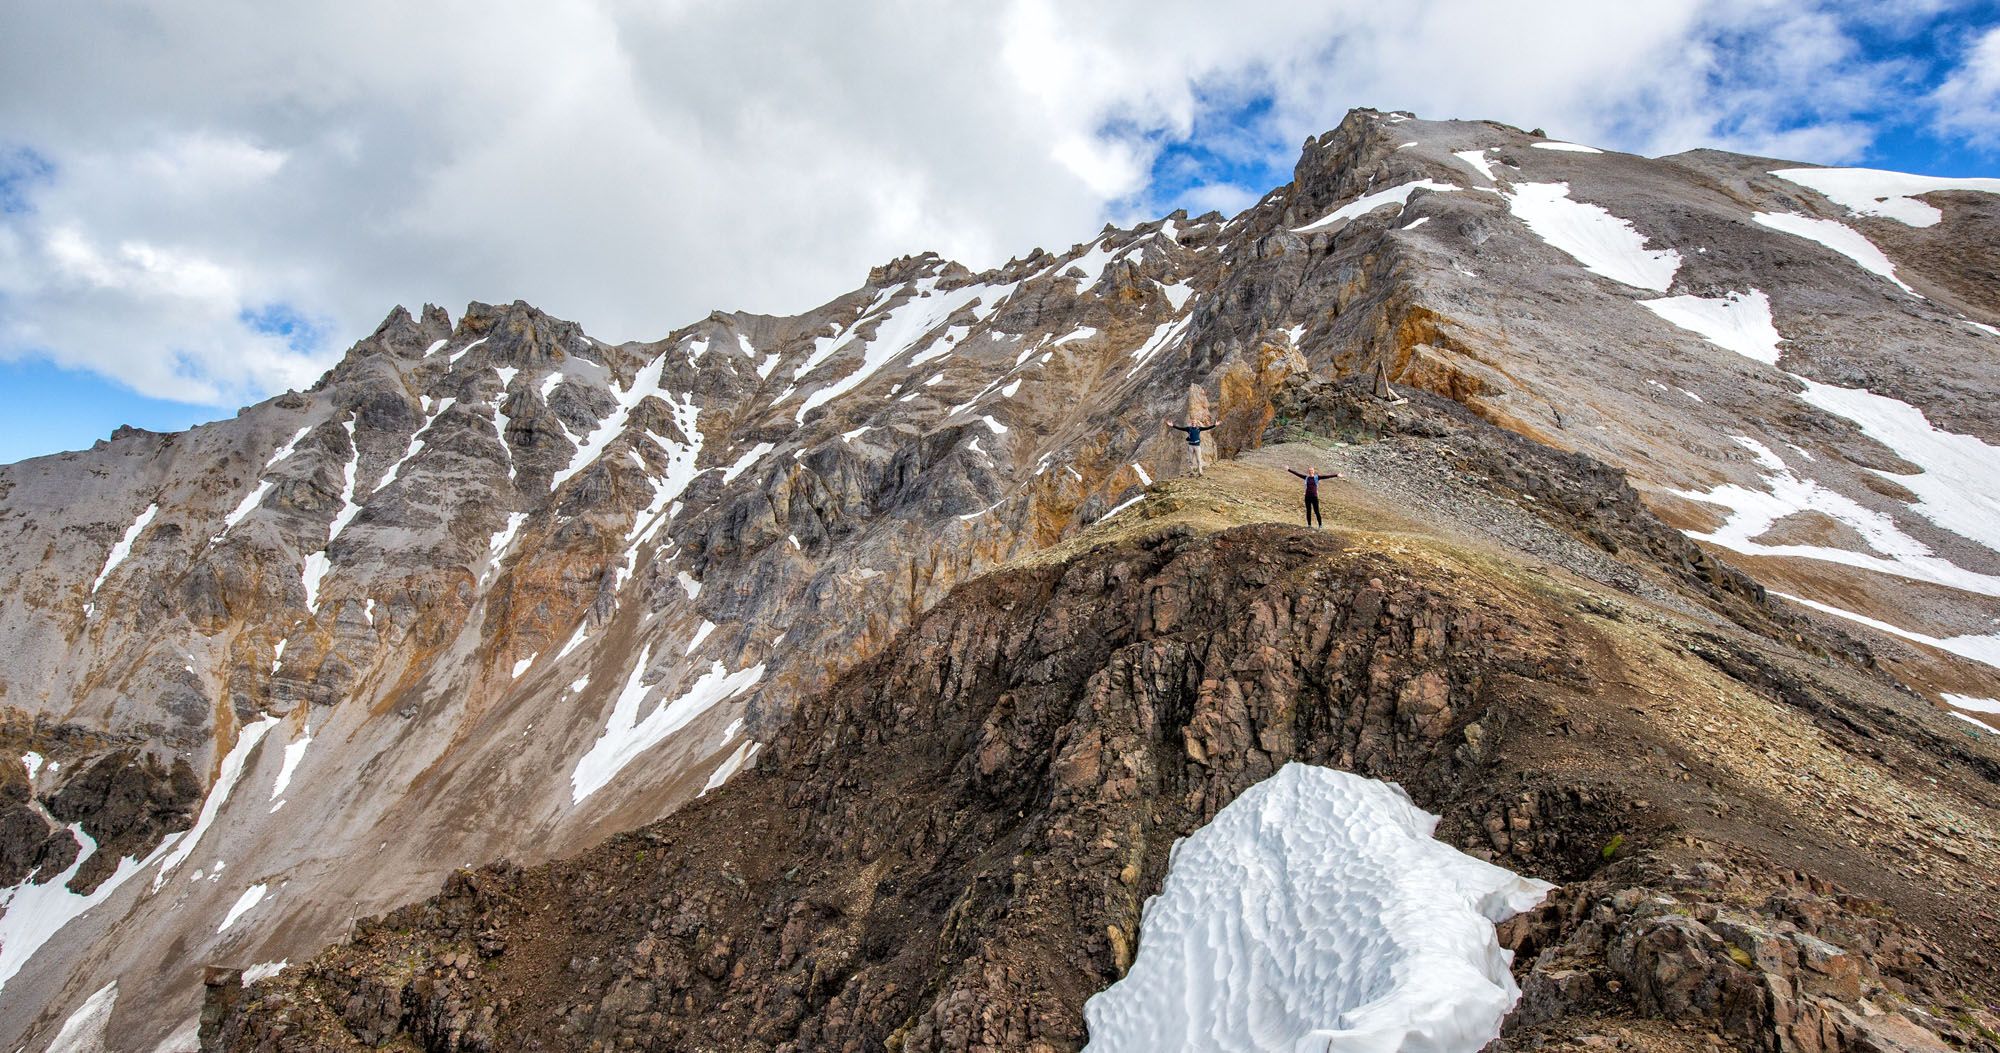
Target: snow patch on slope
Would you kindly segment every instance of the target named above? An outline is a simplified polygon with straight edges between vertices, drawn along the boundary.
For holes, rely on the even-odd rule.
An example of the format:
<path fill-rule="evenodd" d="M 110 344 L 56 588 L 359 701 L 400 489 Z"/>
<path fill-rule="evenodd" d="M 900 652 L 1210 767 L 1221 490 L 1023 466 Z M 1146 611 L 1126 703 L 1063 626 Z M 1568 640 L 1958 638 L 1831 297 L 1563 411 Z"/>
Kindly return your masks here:
<path fill-rule="evenodd" d="M 416 456 L 424 448 L 428 431 L 456 402 L 456 397 L 446 397 L 440 401 L 434 412 L 429 414 L 424 423 L 413 433 L 405 454 L 389 467 L 379 479 L 371 492 L 379 492 L 397 479 L 403 466 Z"/>
<path fill-rule="evenodd" d="M 1511 212 L 1547 243 L 1573 257 L 1588 270 L 1626 285 L 1663 292 L 1670 287 L 1682 260 L 1678 252 L 1670 249 L 1646 249 L 1647 239 L 1627 221 L 1596 205 L 1571 199 L 1567 183 L 1517 183 L 1506 196 Z"/>
<path fill-rule="evenodd" d="M 261 719 L 242 728 L 235 743 L 220 765 L 216 780 L 205 799 L 194 826 L 179 838 L 172 852 L 161 861 L 151 888 L 157 892 L 169 873 L 186 859 L 211 825 L 241 776 L 250 754 L 261 740 L 281 720 L 277 716 L 267 715 Z"/>
<path fill-rule="evenodd" d="M 618 405 L 589 433 L 577 442 L 570 463 L 552 476 L 550 486 L 552 492 L 599 457 L 607 445 L 622 433 L 632 410 L 648 396 L 660 394 L 662 374 L 666 365 L 666 356 L 662 354 L 638 370 L 631 385 L 614 393 Z"/>
<path fill-rule="evenodd" d="M 1763 472 L 1763 490 L 1729 483 L 1704 491 L 1673 491 L 1676 495 L 1730 509 L 1727 520 L 1712 533 L 1688 532 L 1691 537 L 1749 555 L 1815 559 L 1905 577 L 1990 596 L 2000 596 L 2000 578 L 1971 572 L 1933 554 L 1925 544 L 1903 532 L 1889 516 L 1871 509 L 1810 479 L 1800 478 L 1773 451 L 1747 436 L 1734 436 L 1735 441 L 1752 452 Z M 1836 520 L 1858 532 L 1874 554 L 1824 546 L 1797 544 L 1767 545 L 1756 540 L 1784 518 L 1802 512 L 1817 512 Z"/>
<path fill-rule="evenodd" d="M 883 315 L 862 350 L 863 360 L 852 372 L 808 395 L 794 417 L 799 423 L 812 410 L 860 386 L 886 364 L 908 350 L 960 310 L 969 306 L 986 306 L 988 314 L 1015 286 L 993 287 L 973 284 L 942 292 L 936 290 L 936 277 L 919 279 L 911 287 L 912 295 Z M 795 376 L 802 378 L 847 341 L 841 335 L 825 339 Z M 911 358 L 910 365 L 917 365 L 948 352 L 950 345 L 934 344 Z M 862 316 L 846 333 L 850 334 L 881 309 L 878 305 Z"/>
<path fill-rule="evenodd" d="M 156 516 L 159 510 L 158 502 L 154 502 L 141 512 L 112 548 L 102 569 L 93 582 L 90 591 L 93 596 L 116 567 L 128 557 L 136 540 Z"/>
<path fill-rule="evenodd" d="M 1193 315 L 1184 315 L 1176 321 L 1159 325 L 1150 338 L 1131 353 L 1134 363 L 1127 373 L 1128 377 L 1137 373 L 1151 357 L 1175 342 L 1185 333 L 1193 319 Z"/>
<path fill-rule="evenodd" d="M 349 439 L 351 450 L 350 457 L 343 470 L 342 508 L 329 523 L 328 540 L 329 545 L 361 511 L 361 506 L 355 502 L 357 476 L 360 451 L 354 440 L 356 422 L 352 418 L 342 423 Z"/>
<path fill-rule="evenodd" d="M 230 908 L 216 931 L 218 935 L 226 931 L 238 920 L 261 902 L 266 895 L 267 885 L 262 882 L 248 888 Z"/>
<path fill-rule="evenodd" d="M 1837 221 L 1784 213 L 1754 213 L 1752 219 L 1760 225 L 1817 243 L 1849 259 L 1865 270 L 1885 278 L 1912 295 L 1919 295 L 1896 275 L 1893 262 L 1864 235 Z"/>
<path fill-rule="evenodd" d="M 1867 435 L 1923 470 L 1915 475 L 1873 470 L 1919 496 L 1914 509 L 1937 525 L 2000 552 L 2000 471 L 2000 449 L 1976 437 L 1937 429 L 1915 406 L 1867 390 L 1844 388 L 1799 378 L 1806 387 L 1799 397 L 1807 403 L 1852 421 Z"/>
<path fill-rule="evenodd" d="M 649 689 L 642 683 L 652 647 L 646 644 L 616 701 L 606 727 L 590 750 L 579 760 L 572 775 L 574 805 L 608 783 L 624 766 L 717 704 L 746 692 L 761 679 L 766 667 L 761 664 L 731 673 L 718 661 L 681 696 L 659 706 L 642 719 L 639 715 L 640 704 Z"/>
<path fill-rule="evenodd" d="M 710 774 L 698 796 L 702 796 L 724 784 L 752 761 L 761 748 L 761 742 L 747 741 L 743 743 Z"/>
<path fill-rule="evenodd" d="M 1948 704 L 1960 709 L 1989 714 L 2000 715 L 2000 700 L 1949 693 L 1944 693 L 1942 697 Z"/>
<path fill-rule="evenodd" d="M 767 442 L 759 442 L 724 471 L 722 481 L 725 485 L 751 467 L 774 448 L 774 444 Z"/>
<path fill-rule="evenodd" d="M 1331 769 L 1292 763 L 1245 792 L 1174 849 L 1163 891 L 1144 906 L 1137 958 L 1125 977 L 1085 1003 L 1091 1053 L 1192 1049 L 1225 1053 L 1279 1050 L 1474 1052 L 1493 1039 L 1519 994 L 1493 925 L 1538 903 L 1551 887 L 1463 854 L 1431 837 L 1438 818 L 1416 807 L 1397 786 Z"/>
<path fill-rule="evenodd" d="M 1771 594 L 1823 613 L 1855 622 L 1884 633 L 1960 656 L 2000 670 L 2000 635 L 1964 635 L 1942 638 L 1907 630 L 1889 623 L 1824 603 L 1773 590 Z"/>
<path fill-rule="evenodd" d="M 1914 199 L 1914 195 L 1950 190 L 1973 191 L 2000 194 L 2000 178 L 1951 178 L 1860 168 L 1796 168 L 1773 170 L 1770 174 L 1813 190 L 1854 214 L 1892 219 L 1914 227 L 1930 227 L 1941 220 L 1942 214 L 1936 207 Z"/>
<path fill-rule="evenodd" d="M 225 516 L 223 529 L 211 539 L 211 544 L 220 542 L 237 524 L 259 505 L 274 484 L 269 479 L 260 479 L 258 484 L 239 504 L 234 510 Z M 312 430 L 312 424 L 301 427 L 288 441 L 279 446 L 267 460 L 260 473 L 266 472 L 288 458 L 295 452 L 297 444 Z"/>
<path fill-rule="evenodd" d="M 303 728 L 300 737 L 287 745 L 284 749 L 282 765 L 271 792 L 270 799 L 275 802 L 279 800 L 289 786 L 293 776 L 301 763 L 312 741 L 311 727 L 308 723 Z"/>
<path fill-rule="evenodd" d="M 1386 204 L 1404 205 L 1418 188 L 1442 193 L 1460 190 L 1457 186 L 1423 178 L 1362 196 L 1355 200 L 1339 207 L 1316 221 L 1293 229 L 1293 233 L 1308 233 L 1327 228 L 1342 221 L 1363 215 Z"/>
<path fill-rule="evenodd" d="M 1720 298 L 1705 298 L 1690 295 L 1643 301 L 1639 304 L 1671 324 L 1696 333 L 1718 346 L 1765 364 L 1775 365 L 1779 358 L 1778 344 L 1782 338 L 1773 323 L 1768 295 L 1754 288 L 1746 292 L 1736 292 Z"/>
<path fill-rule="evenodd" d="M 114 980 L 95 992 L 75 1011 L 68 1017 L 45 1053 L 97 1053 L 103 1049 L 105 1034 L 117 996 L 117 982 Z"/>
<path fill-rule="evenodd" d="M 1486 157 L 1487 149 L 1454 152 L 1454 156 L 1461 160 L 1491 182 L 1498 182 L 1492 167 L 1493 162 Z"/>
<path fill-rule="evenodd" d="M 74 822 L 67 827 L 80 848 L 70 868 L 38 885 L 33 876 L 14 887 L 0 891 L 0 989 L 19 972 L 36 951 L 70 922 L 110 897 L 117 889 L 184 837 L 170 833 L 144 862 L 128 857 L 121 858 L 114 873 L 87 896 L 71 892 L 66 885 L 97 850 L 97 842 Z"/>

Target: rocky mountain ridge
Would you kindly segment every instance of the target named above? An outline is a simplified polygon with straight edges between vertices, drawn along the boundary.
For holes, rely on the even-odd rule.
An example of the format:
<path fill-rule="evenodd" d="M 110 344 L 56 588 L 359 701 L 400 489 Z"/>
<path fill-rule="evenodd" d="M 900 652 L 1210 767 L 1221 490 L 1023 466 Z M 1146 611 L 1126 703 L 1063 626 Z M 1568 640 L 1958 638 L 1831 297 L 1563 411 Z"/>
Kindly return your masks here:
<path fill-rule="evenodd" d="M 1998 696 L 1991 643 L 2000 554 L 1946 492 L 2000 427 L 1991 414 L 1999 205 L 1986 189 L 1948 189 L 1892 199 L 1938 212 L 1929 225 L 1865 213 L 1756 159 L 1706 152 L 1655 160 L 1569 149 L 1503 126 L 1359 111 L 1306 146 L 1293 180 L 1236 218 L 1175 216 L 978 274 L 930 255 L 894 261 L 852 293 L 797 318 L 718 313 L 651 344 L 606 345 L 524 304 L 394 312 L 315 386 L 179 435 L 126 432 L 93 450 L 0 468 L 0 564 L 16 587 L 0 598 L 0 696 L 14 747 L 51 762 L 9 789 L 5 846 L 55 931 L 12 925 L 0 937 L 0 1035 L 41 1043 L 111 981 L 114 1049 L 191 1048 L 200 967 L 297 961 L 369 916 L 428 892 L 455 866 L 556 859 L 671 813 L 781 743 L 805 702 L 878 653 L 961 582 L 1074 536 L 1178 470 L 1180 449 L 1159 422 L 1211 405 L 1223 454 L 1255 449 L 1273 423 L 1312 425 L 1287 382 L 1387 367 L 1398 383 L 1443 394 L 1514 432 L 1628 471 L 1647 505 L 1765 583 L 1837 611 L 1894 679 L 1929 696 L 1973 705 Z M 50 806 L 85 766 L 148 803 L 151 826 Z M 1722 621 L 1808 640 L 1806 612 L 1768 607 L 1752 582 Z M 208 787 L 196 809 L 175 761 Z"/>
<path fill-rule="evenodd" d="M 1634 501 L 1610 514 L 1554 453 L 1506 455 L 1507 437 L 1423 398 L 1383 419 L 1353 387 L 1287 393 L 1320 419 L 1377 420 L 1402 433 L 1372 442 L 1413 458 L 1451 446 L 1504 452 L 1462 466 L 1483 481 L 1510 474 L 1577 513 L 1555 513 L 1659 591 L 1647 599 L 1420 515 L 1401 516 L 1343 483 L 1327 532 L 1284 523 L 1280 462 L 1319 464 L 1346 456 L 1303 440 L 1272 445 L 1196 480 L 1178 480 L 1073 541 L 961 586 L 886 650 L 801 709 L 749 771 L 665 821 L 612 839 L 575 858 L 527 870 L 506 863 L 452 874 L 440 895 L 365 924 L 344 947 L 244 990 L 231 974 L 213 977 L 204 1048 L 271 1051 L 359 1049 L 403 1042 L 428 1050 L 619 1048 L 694 1050 L 1059 1050 L 1086 1043 L 1082 1003 L 1131 967 L 1146 901 L 1174 860 L 1174 845 L 1290 760 L 1394 779 L 1445 818 L 1438 837 L 1565 885 L 1542 906 L 1504 927 L 1526 993 L 1502 1048 L 1664 1048 L 1827 1049 L 1989 1048 L 2000 918 L 1957 897 L 1991 888 L 1982 868 L 2000 849 L 1984 797 L 2000 774 L 2000 751 L 1964 742 L 1942 717 L 1911 712 L 1851 640 L 1814 639 L 1820 664 L 1783 641 L 1819 632 L 1757 634 L 1716 617 L 1714 609 L 1767 603 L 1609 537 L 1679 539 Z M 1833 749 L 1839 797 L 1925 859 L 1950 859 L 1944 841 L 1877 795 L 1893 784 L 1970 823 L 1951 873 L 1901 874 L 1897 851 L 1843 843 L 1849 832 L 1759 787 L 1790 761 Z M 1685 734 L 1689 720 L 1758 733 L 1709 748 Z M 1876 899 L 1793 870 L 1805 862 Z"/>

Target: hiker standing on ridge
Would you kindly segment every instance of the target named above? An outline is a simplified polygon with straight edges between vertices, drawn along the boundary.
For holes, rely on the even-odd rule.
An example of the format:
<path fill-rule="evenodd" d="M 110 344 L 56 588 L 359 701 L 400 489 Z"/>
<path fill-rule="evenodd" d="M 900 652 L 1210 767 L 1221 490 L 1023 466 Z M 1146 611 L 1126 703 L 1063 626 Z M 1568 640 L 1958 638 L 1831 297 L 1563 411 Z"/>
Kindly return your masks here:
<path fill-rule="evenodd" d="M 1201 433 L 1217 427 L 1213 422 L 1203 425 L 1192 423 L 1176 423 L 1168 419 L 1164 424 L 1171 428 L 1184 431 L 1187 435 L 1188 457 L 1194 476 L 1203 475 L 1203 466 L 1201 444 Z"/>
<path fill-rule="evenodd" d="M 1303 473 L 1284 465 L 1285 470 L 1304 481 L 1304 508 L 1306 525 L 1311 526 L 1317 521 L 1319 526 L 1325 526 L 1321 515 L 1318 494 L 1318 484 L 1323 475 L 1314 469 Z M 1337 478 L 1339 473 L 1328 473 Z"/>

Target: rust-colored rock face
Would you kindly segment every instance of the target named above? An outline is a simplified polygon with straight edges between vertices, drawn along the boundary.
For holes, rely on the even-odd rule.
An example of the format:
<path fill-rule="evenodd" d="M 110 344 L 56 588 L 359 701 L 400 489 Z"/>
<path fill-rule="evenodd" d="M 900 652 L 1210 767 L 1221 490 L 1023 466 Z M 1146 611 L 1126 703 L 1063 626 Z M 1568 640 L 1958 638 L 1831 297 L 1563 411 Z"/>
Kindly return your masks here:
<path fill-rule="evenodd" d="M 1803 396 L 1809 383 L 1891 394 L 1958 440 L 1995 442 L 1992 297 L 1978 279 L 2000 239 L 1988 194 L 1930 195 L 1946 220 L 1929 229 L 1853 215 L 1749 158 L 1706 151 L 1664 159 L 1538 150 L 1518 129 L 1359 111 L 1305 145 L 1293 179 L 1236 217 L 1175 215 L 980 272 L 926 253 L 876 267 L 861 288 L 797 317 L 716 313 L 650 343 L 607 344 L 524 303 L 394 311 L 316 384 L 174 436 L 125 429 L 92 449 L 0 468 L 0 745 L 42 761 L 0 775 L 0 883 L 41 889 L 73 867 L 63 921 L 43 944 L 10 948 L 0 986 L 0 1042 L 33 1048 L 113 979 L 115 1053 L 192 1033 L 204 970 L 303 962 L 365 919 L 419 899 L 460 868 L 563 860 L 716 794 L 784 839 L 868 856 L 804 906 L 747 905 L 748 887 L 709 873 L 700 912 L 734 903 L 756 928 L 672 927 L 717 935 L 605 1011 L 594 988 L 553 1007 L 546 1044 L 622 1034 L 601 1020 L 715 1010 L 769 1044 L 891 1040 L 908 1049 L 1073 1041 L 1080 998 L 1131 960 L 1138 902 L 1158 880 L 1166 842 L 1292 757 L 1416 779 L 1438 808 L 1478 795 L 1481 849 L 1576 877 L 1601 846 L 1583 816 L 1612 806 L 1582 773 L 1540 789 L 1578 833 L 1496 812 L 1527 698 L 1648 678 L 1650 667 L 1592 673 L 1591 614 L 1519 596 L 1522 567 L 1578 576 L 1596 604 L 1649 604 L 1698 659 L 1656 690 L 1775 696 L 1837 737 L 1888 721 L 1926 757 L 1984 758 L 1963 720 L 1941 732 L 1923 711 L 1937 700 L 2000 698 L 1981 644 L 2000 612 L 2000 555 L 1939 515 L 1917 451 Z M 1036 848 L 1116 883 L 1025 936 L 1066 952 L 1013 952 L 998 901 L 943 892 L 1014 881 L 1012 830 L 1057 817 L 1021 786 L 1088 798 L 1081 849 Z M 1665 293 L 1620 285 L 1537 233 L 1517 212 L 1522 188 L 1557 183 L 1683 261 Z M 1776 366 L 1725 348 L 1642 305 L 1663 295 L 1712 299 L 1763 293 L 1781 339 Z M 936 846 L 935 818 L 855 796 L 880 783 L 1013 806 L 961 818 L 989 855 L 899 867 Z M 1029 589 L 1086 666 L 1067 701 L 1035 694 L 1066 652 L 1023 650 L 1046 626 L 966 600 L 949 619 L 930 614 L 954 590 Z M 1923 299 L 1753 215 L 1835 218 L 1876 240 Z M 960 730 L 885 769 L 835 769 L 834 745 L 896 739 L 900 709 Z M 983 964 L 943 988 L 907 962 L 834 1004 L 860 961 L 895 960 L 904 940 Z M 1326 511 L 1364 533 L 1333 540 L 1270 528 L 1300 515 L 1289 463 L 1326 469 Z M 369 972 L 352 1034 L 416 1033 L 402 1010 L 434 996 Z M 798 981 L 820 938 L 881 902 L 913 920 Z M 1791 661 L 1911 694 L 1869 694 L 1861 717 L 1800 685 Z M 1736 507 L 1782 490 L 1814 505 L 1749 539 L 1727 533 Z M 689 826 L 673 849 L 631 848 L 691 881 L 725 846 Z M 959 684 L 961 712 L 937 712 L 965 647 L 1007 697 Z M 1211 419 L 1209 480 L 1189 482 L 1181 417 Z M 1395 552 L 1392 531 L 1478 547 L 1467 563 Z M 864 669 L 935 678 L 929 693 L 871 694 L 853 680 Z M 1394 406 L 1327 382 L 1380 368 L 1408 401 Z M 1363 195 L 1422 180 L 1450 188 L 1332 219 Z M 1736 772 L 1762 793 L 1836 807 L 1818 788 Z M 1229 675 L 1187 639 L 1191 623 L 1227 634 Z M 746 803 L 738 781 L 831 818 L 807 830 L 776 801 Z M 1692 718 L 1655 735 L 1663 751 L 1715 736 Z M 1171 520 L 1189 533 L 1138 543 L 1132 517 Z M 1153 581 L 1066 585 L 1056 565 Z M 1681 785 L 1675 762 L 1642 752 L 1625 763 Z M 1991 814 L 1953 800 L 1951 823 L 1983 832 Z M 1079 555 L 1095 542 L 1126 544 L 1123 564 Z M 1279 573 L 1288 553 L 1331 578 Z M 1156 576 L 1201 572 L 1209 594 Z M 1881 805 L 1887 782 L 1842 791 Z M 1101 720 L 1056 711 L 1090 697 Z"/>

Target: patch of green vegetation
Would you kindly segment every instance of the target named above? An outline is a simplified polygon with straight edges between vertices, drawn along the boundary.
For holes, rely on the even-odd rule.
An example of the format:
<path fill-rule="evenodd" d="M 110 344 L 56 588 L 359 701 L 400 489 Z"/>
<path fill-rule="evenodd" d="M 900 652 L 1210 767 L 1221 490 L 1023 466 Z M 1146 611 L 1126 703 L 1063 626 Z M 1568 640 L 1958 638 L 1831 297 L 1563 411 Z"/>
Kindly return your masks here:
<path fill-rule="evenodd" d="M 1960 1010 L 1953 1015 L 1953 1019 L 1962 1027 L 1977 1034 L 1984 1040 L 1990 1043 L 2000 1044 L 2000 1034 L 1982 1024 L 1967 1011 Z"/>
<path fill-rule="evenodd" d="M 1603 846 L 1600 852 L 1600 860 L 1610 861 L 1625 844 L 1625 836 L 1621 833 L 1613 835 L 1609 841 Z"/>

